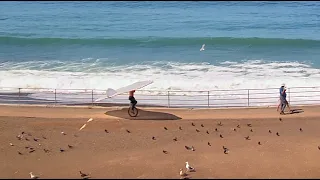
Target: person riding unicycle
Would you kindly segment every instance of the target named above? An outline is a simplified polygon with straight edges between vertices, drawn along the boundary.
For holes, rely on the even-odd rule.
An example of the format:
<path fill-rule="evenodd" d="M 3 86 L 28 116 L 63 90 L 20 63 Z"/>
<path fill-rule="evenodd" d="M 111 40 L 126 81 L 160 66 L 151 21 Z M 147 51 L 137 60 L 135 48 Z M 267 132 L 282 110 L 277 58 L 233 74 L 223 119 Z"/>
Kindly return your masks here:
<path fill-rule="evenodd" d="M 130 102 L 132 105 L 132 111 L 134 109 L 137 103 L 136 99 L 134 97 L 135 90 L 131 90 L 133 91 L 129 91 L 129 98 Z"/>

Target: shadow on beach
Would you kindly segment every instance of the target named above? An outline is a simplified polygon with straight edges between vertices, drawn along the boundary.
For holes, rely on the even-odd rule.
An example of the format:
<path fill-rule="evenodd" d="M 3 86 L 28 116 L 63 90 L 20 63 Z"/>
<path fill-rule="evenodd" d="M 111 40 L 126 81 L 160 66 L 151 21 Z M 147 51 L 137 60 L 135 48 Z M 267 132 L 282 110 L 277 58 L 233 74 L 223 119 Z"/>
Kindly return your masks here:
<path fill-rule="evenodd" d="M 136 120 L 178 120 L 183 119 L 179 117 L 169 113 L 158 112 L 142 110 L 143 109 L 138 109 L 139 111 L 139 113 L 137 117 L 130 117 L 128 114 L 128 108 L 123 108 L 119 110 L 106 111 L 108 112 L 104 113 L 107 115 L 125 119 Z"/>
<path fill-rule="evenodd" d="M 303 109 L 291 109 L 291 112 L 289 112 L 285 113 L 285 115 L 289 114 L 293 114 L 302 113 L 304 112 Z"/>

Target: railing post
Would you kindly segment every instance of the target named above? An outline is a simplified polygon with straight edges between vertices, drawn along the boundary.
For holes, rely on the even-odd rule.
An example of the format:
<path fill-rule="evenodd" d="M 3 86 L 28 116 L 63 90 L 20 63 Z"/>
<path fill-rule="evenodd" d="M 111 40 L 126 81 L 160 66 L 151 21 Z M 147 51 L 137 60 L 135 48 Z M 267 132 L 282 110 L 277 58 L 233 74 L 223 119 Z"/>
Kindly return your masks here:
<path fill-rule="evenodd" d="M 170 107 L 170 91 L 168 91 L 167 94 L 167 100 L 168 102 L 167 101 L 168 107 L 169 109 Z"/>
<path fill-rule="evenodd" d="M 250 97 L 249 92 L 250 90 L 248 88 L 248 100 L 247 104 L 248 103 L 247 105 L 249 108 L 250 104 Z"/>
<path fill-rule="evenodd" d="M 94 98 L 93 100 L 94 96 L 93 98 L 94 94 L 93 89 L 91 94 L 92 96 L 91 95 L 92 102 L 92 106 L 94 106 Z"/>
<path fill-rule="evenodd" d="M 21 102 L 20 101 L 21 92 L 21 88 L 18 88 L 18 98 L 19 106 Z"/>
<path fill-rule="evenodd" d="M 56 94 L 56 89 L 54 89 L 54 95 L 55 105 L 55 107 L 57 102 L 56 97 L 57 99 Z"/>
<path fill-rule="evenodd" d="M 210 91 L 206 92 L 208 93 L 208 108 L 210 108 Z"/>

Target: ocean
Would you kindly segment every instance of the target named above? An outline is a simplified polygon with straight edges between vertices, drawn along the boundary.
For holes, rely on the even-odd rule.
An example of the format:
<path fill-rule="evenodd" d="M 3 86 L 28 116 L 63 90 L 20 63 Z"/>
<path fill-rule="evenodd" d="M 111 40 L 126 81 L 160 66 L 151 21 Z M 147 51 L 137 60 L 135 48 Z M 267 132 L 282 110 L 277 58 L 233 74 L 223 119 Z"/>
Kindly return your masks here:
<path fill-rule="evenodd" d="M 111 88 L 116 89 L 141 80 L 155 80 L 147 89 L 154 90 L 208 90 L 262 88 L 277 88 L 284 82 L 288 87 L 307 86 L 320 86 L 320 2 L 312 1 L 289 2 L 284 1 L 212 2 L 198 2 L 194 1 L 176 2 L 165 1 L 115 2 L 107 1 L 85 2 L 79 1 L 63 2 L 9 1 L 0 3 L 0 87 L 34 88 L 81 89 L 104 89 Z M 201 45 L 205 43 L 205 51 L 200 51 Z"/>

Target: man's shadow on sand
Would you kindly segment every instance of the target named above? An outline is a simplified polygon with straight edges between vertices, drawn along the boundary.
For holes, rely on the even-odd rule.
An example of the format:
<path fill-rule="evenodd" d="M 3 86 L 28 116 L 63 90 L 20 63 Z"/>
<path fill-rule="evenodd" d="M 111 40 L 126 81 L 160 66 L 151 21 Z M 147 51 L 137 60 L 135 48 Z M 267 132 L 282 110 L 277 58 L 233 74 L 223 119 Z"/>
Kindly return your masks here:
<path fill-rule="evenodd" d="M 125 119 L 136 120 L 178 120 L 183 119 L 179 117 L 169 113 L 160 112 L 141 110 L 143 109 L 138 109 L 139 111 L 137 117 L 130 117 L 128 113 L 128 108 L 123 108 L 119 110 L 106 111 L 108 112 L 104 113 L 107 115 Z"/>
<path fill-rule="evenodd" d="M 304 112 L 303 109 L 291 109 L 291 112 L 285 113 L 286 114 L 295 114 Z"/>

